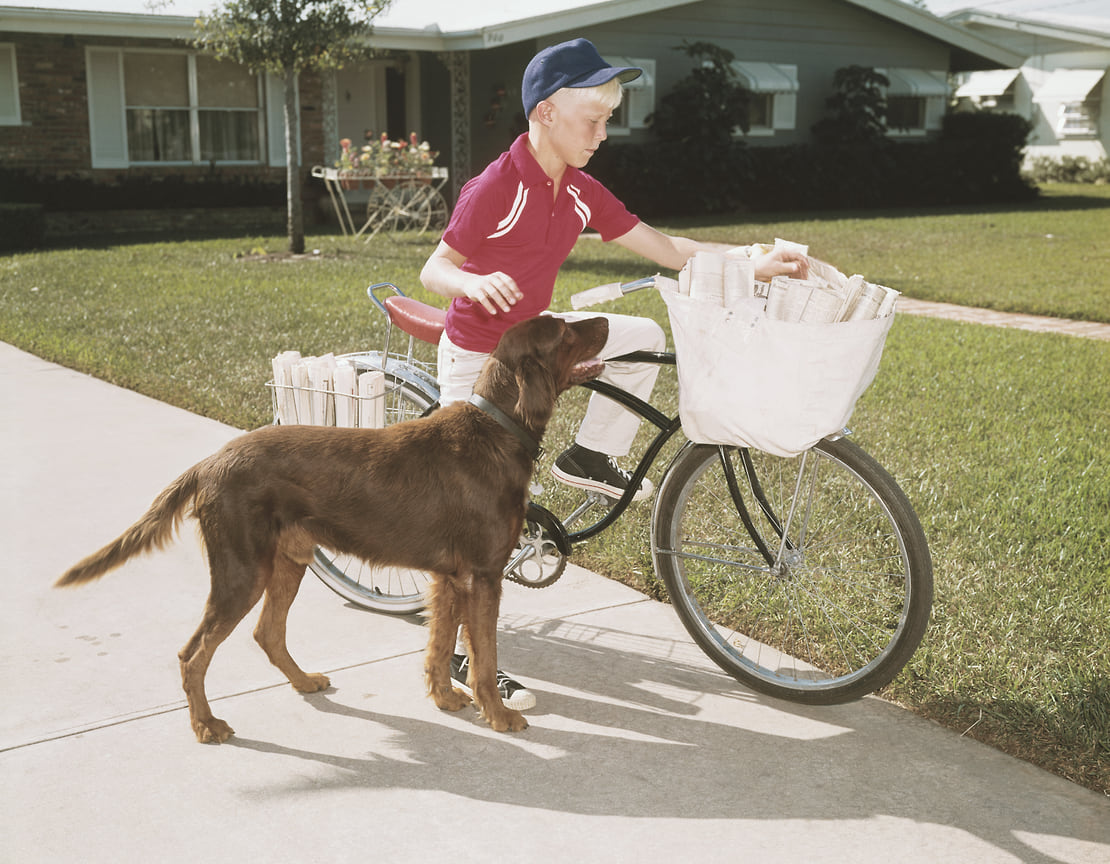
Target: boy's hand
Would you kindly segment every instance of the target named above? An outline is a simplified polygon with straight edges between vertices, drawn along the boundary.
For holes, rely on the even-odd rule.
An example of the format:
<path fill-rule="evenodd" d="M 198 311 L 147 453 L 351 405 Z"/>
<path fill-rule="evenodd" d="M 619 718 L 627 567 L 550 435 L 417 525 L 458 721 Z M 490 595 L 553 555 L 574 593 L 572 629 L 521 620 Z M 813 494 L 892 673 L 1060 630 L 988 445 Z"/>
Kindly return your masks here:
<path fill-rule="evenodd" d="M 480 304 L 490 315 L 495 315 L 499 312 L 508 312 L 523 296 L 515 281 L 508 275 L 499 271 L 484 275 L 471 274 L 463 285 L 465 296 L 469 299 Z"/>
<path fill-rule="evenodd" d="M 809 268 L 807 257 L 799 252 L 786 250 L 780 248 L 772 251 L 755 259 L 755 279 L 762 282 L 768 282 L 775 276 L 783 275 L 804 280 L 808 275 Z"/>

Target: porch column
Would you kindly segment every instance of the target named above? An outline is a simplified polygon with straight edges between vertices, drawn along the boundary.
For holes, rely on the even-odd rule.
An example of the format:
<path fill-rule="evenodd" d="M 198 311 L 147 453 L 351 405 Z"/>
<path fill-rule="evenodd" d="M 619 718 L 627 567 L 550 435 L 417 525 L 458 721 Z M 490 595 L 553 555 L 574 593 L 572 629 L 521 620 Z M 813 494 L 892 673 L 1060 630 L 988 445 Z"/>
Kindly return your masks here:
<path fill-rule="evenodd" d="M 468 51 L 441 52 L 438 57 L 448 69 L 450 76 L 451 132 L 452 153 L 451 164 L 451 178 L 452 200 L 457 200 L 462 187 L 469 178 L 470 167 L 470 56 Z"/>
<path fill-rule="evenodd" d="M 337 113 L 338 109 L 336 75 L 335 70 L 327 69 L 320 71 L 322 95 L 322 104 L 321 108 L 323 128 L 323 166 L 332 167 L 339 154 L 338 118 Z"/>

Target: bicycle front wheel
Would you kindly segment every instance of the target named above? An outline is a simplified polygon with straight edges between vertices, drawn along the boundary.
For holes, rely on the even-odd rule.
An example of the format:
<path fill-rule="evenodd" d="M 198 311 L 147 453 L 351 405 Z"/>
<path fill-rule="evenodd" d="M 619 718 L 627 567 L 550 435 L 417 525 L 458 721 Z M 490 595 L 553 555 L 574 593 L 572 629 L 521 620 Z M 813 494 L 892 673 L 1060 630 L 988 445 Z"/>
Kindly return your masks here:
<path fill-rule="evenodd" d="M 423 571 L 373 565 L 346 554 L 339 554 L 318 546 L 309 567 L 324 584 L 349 602 L 369 610 L 394 614 L 410 614 L 420 611 L 425 605 L 430 576 Z M 385 372 L 385 421 L 387 425 L 423 416 L 439 398 L 426 388 L 395 373 Z"/>
<path fill-rule="evenodd" d="M 653 562 L 688 633 L 724 671 L 761 693 L 809 704 L 833 704 L 859 698 L 888 684 L 906 664 L 924 636 L 932 602 L 932 567 L 926 539 L 907 498 L 888 473 L 854 443 L 843 439 L 821 442 L 802 456 L 788 460 L 755 450 L 688 444 L 677 454 L 662 484 L 652 520 Z"/>

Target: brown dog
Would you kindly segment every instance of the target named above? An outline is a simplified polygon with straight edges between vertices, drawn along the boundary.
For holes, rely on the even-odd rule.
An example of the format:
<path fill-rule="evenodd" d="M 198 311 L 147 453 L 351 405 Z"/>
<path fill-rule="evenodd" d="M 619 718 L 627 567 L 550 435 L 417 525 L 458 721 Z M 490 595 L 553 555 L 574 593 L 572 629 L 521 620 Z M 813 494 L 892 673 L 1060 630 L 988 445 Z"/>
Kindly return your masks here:
<path fill-rule="evenodd" d="M 57 581 L 60 587 L 90 582 L 138 554 L 166 545 L 189 510 L 198 521 L 209 560 L 211 587 L 201 624 L 178 656 L 193 729 L 200 742 L 222 742 L 234 733 L 229 724 L 212 716 L 203 681 L 214 651 L 264 594 L 266 598 L 253 636 L 298 692 L 314 692 L 330 686 L 326 675 L 304 673 L 287 652 L 286 618 L 316 544 L 375 563 L 425 570 L 433 574 L 429 599 L 430 633 L 425 662 L 427 691 L 440 709 L 456 711 L 471 701 L 451 684 L 449 664 L 458 625 L 463 624 L 471 650 L 470 684 L 477 708 L 496 731 L 519 731 L 528 725 L 521 714 L 503 706 L 496 688 L 496 629 L 503 568 L 518 539 L 526 508 L 534 455 L 517 435 L 485 409 L 461 402 L 422 418 L 377 430 L 292 426 L 268 427 L 243 435 L 184 473 L 155 500 L 143 518 L 107 546 L 80 562 Z M 538 444 L 560 392 L 601 372 L 602 363 L 594 359 L 607 339 L 608 325 L 602 317 L 571 323 L 543 315 L 515 325 L 503 337 L 475 385 L 475 394 L 489 401 Z"/>

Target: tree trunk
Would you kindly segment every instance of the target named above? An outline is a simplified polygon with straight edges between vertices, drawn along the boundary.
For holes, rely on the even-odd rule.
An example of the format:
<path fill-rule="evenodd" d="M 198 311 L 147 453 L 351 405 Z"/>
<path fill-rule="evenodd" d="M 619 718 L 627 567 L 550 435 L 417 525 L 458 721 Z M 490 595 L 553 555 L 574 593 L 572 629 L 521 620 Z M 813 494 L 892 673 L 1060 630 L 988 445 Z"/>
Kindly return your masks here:
<path fill-rule="evenodd" d="M 299 138 L 299 126 L 296 108 L 298 79 L 296 70 L 290 68 L 285 71 L 285 84 L 284 117 L 287 173 L 287 231 L 290 253 L 299 254 L 304 252 L 305 245 L 303 215 L 303 205 L 300 186 L 300 168 L 297 142 Z"/>

